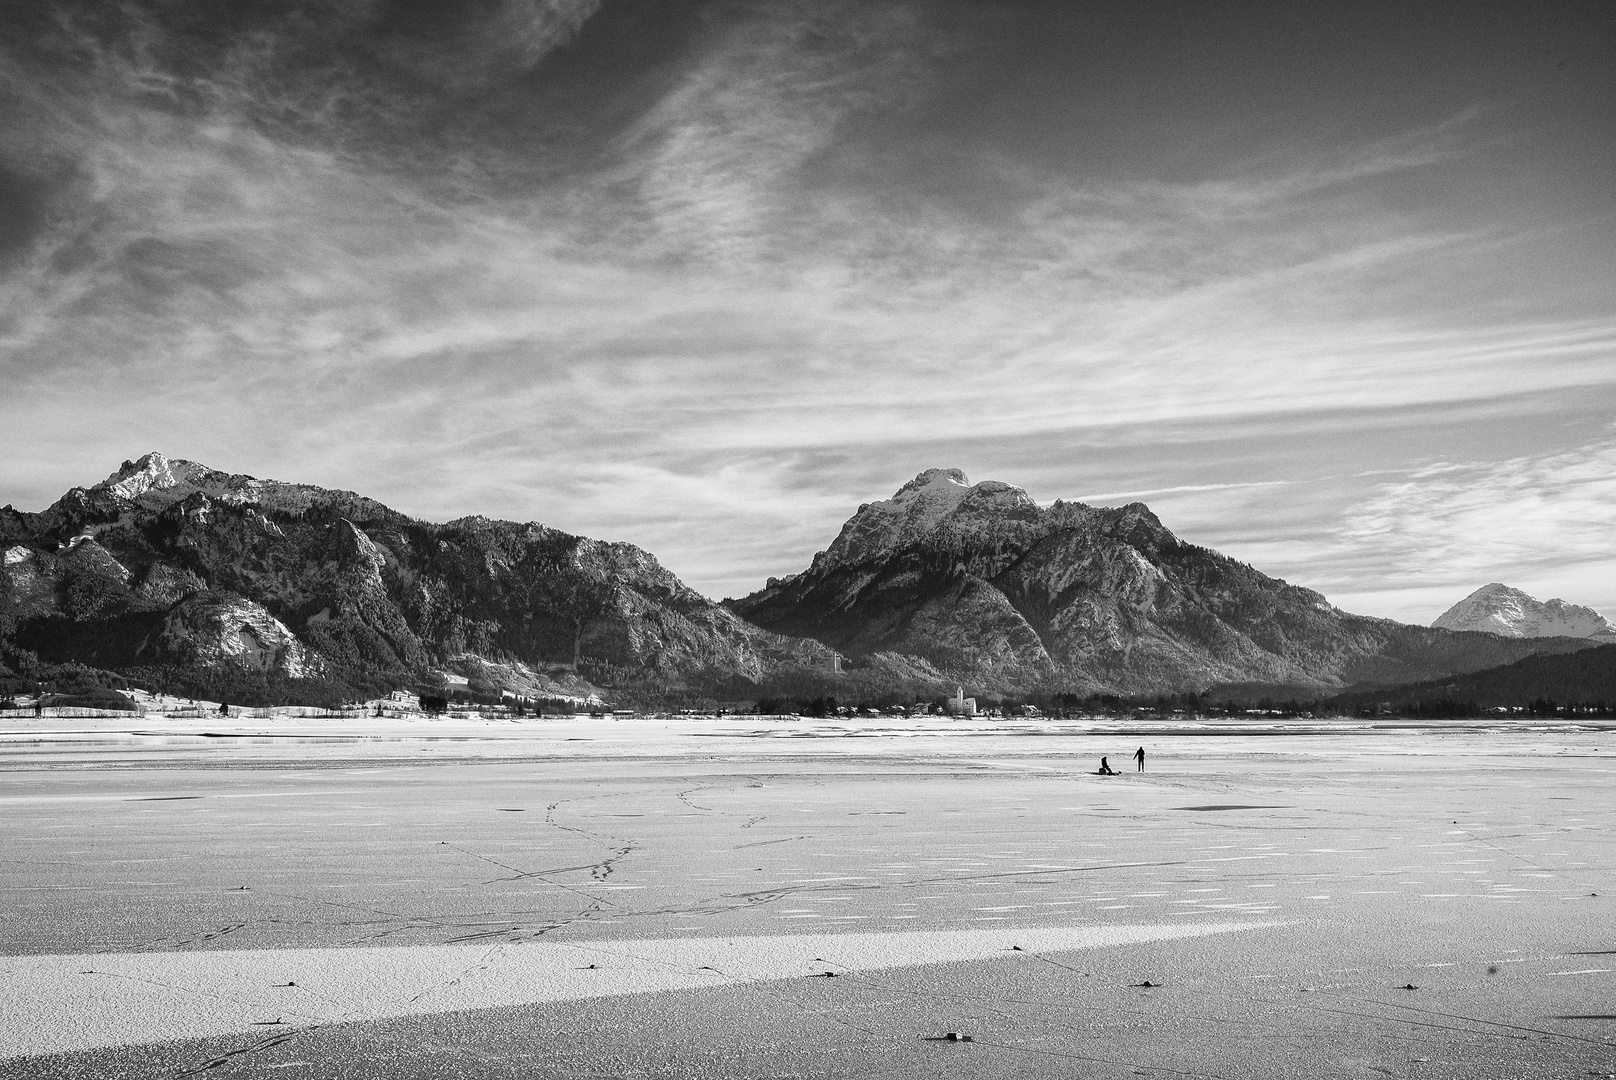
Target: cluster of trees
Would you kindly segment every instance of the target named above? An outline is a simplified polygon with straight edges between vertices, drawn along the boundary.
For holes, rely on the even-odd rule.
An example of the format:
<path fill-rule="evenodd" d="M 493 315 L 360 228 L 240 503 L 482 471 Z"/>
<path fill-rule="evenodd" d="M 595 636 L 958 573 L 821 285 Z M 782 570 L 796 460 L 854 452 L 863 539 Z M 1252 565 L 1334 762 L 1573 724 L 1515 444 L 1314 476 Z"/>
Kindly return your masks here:
<path fill-rule="evenodd" d="M 1059 693 L 1052 695 L 1045 701 L 1033 699 L 1028 702 L 1039 706 L 1042 710 L 1057 715 L 1087 715 L 1126 712 L 1149 712 L 1164 714 L 1217 711 L 1205 692 L 1188 691 L 1180 693 L 1133 697 L 1093 693 L 1082 695 L 1074 693 Z M 1227 702 L 1224 708 L 1229 711 L 1237 711 L 1240 707 L 1233 702 Z"/>
<path fill-rule="evenodd" d="M 760 715 L 783 715 L 796 714 L 819 718 L 837 715 L 840 706 L 835 696 L 825 695 L 806 700 L 784 697 L 763 697 L 757 701 L 756 710 Z"/>
<path fill-rule="evenodd" d="M 137 650 L 121 637 L 153 631 L 153 626 L 140 622 L 150 613 L 139 613 L 108 622 L 94 624 L 80 635 L 97 648 L 85 648 L 92 659 L 104 652 L 109 668 L 97 668 L 78 661 L 52 662 L 38 652 L 0 641 L 0 694 L 31 695 L 41 686 L 49 693 L 81 697 L 96 689 L 117 691 L 129 688 L 220 702 L 234 706 L 305 705 L 330 708 L 381 696 L 405 684 L 409 673 L 396 670 L 368 670 L 360 666 L 338 667 L 325 677 L 293 679 L 279 672 L 265 672 L 246 665 L 224 664 L 211 667 L 127 665 L 118 661 Z M 76 632 L 67 620 L 48 620 L 48 630 L 70 636 Z M 123 707 L 134 708 L 127 698 Z"/>
<path fill-rule="evenodd" d="M 398 687 L 398 677 L 350 670 L 323 677 L 291 678 L 277 671 L 266 672 L 243 665 L 224 664 L 208 668 L 148 669 L 147 681 L 166 693 L 219 702 L 232 706 L 259 707 L 277 705 L 309 706 L 332 709 L 386 695 Z"/>
<path fill-rule="evenodd" d="M 121 675 L 78 664 L 45 665 L 36 663 L 28 666 L 25 676 L 8 668 L 0 668 L 0 708 L 16 708 L 20 697 L 32 698 L 42 707 L 66 707 L 123 710 L 135 710 L 134 702 L 119 691 L 129 687 L 132 683 Z"/>
<path fill-rule="evenodd" d="M 471 691 L 459 690 L 451 692 L 423 692 L 418 695 L 421 710 L 430 715 L 441 715 L 453 704 L 463 707 L 504 707 L 517 716 L 531 715 L 536 716 L 573 713 L 578 707 L 572 699 L 548 697 L 507 697 Z"/>
<path fill-rule="evenodd" d="M 578 708 L 577 702 L 571 699 L 542 696 L 540 697 L 519 697 L 509 704 L 512 711 L 518 716 L 530 714 L 536 716 L 574 713 Z"/>
<path fill-rule="evenodd" d="M 1565 716 L 1576 717 L 1603 718 L 1616 717 L 1616 700 L 1575 701 L 1558 705 L 1554 700 L 1540 697 L 1525 706 L 1525 715 L 1545 717 Z"/>
<path fill-rule="evenodd" d="M 1239 714 L 1256 710 L 1267 714 L 1292 717 L 1306 715 L 1317 717 L 1402 717 L 1420 719 L 1451 719 L 1489 716 L 1505 709 L 1509 715 L 1533 717 L 1580 717 L 1599 718 L 1616 716 L 1616 701 L 1599 700 L 1558 703 L 1552 699 L 1541 697 L 1510 706 L 1489 706 L 1470 698 L 1438 697 L 1399 701 L 1395 696 L 1379 701 L 1365 701 L 1363 693 L 1324 700 L 1278 702 L 1264 697 L 1251 705 L 1229 700 L 1207 710 L 1212 713 Z"/>
<path fill-rule="evenodd" d="M 1473 717 L 1481 715 L 1482 709 L 1475 701 L 1447 699 L 1428 700 L 1403 704 L 1398 711 L 1398 715 L 1416 718 L 1426 718 L 1439 719 Z"/>
<path fill-rule="evenodd" d="M 938 714 L 945 713 L 950 699 L 944 695 L 884 696 L 872 698 L 839 700 L 835 695 L 824 695 L 807 698 L 777 695 L 758 698 L 755 708 L 758 713 L 766 715 L 795 714 L 810 717 L 825 717 L 850 713 L 885 712 L 900 708 L 907 712 L 921 711 Z M 977 697 L 978 711 L 991 710 L 1008 714 L 1020 714 L 1023 705 L 1037 704 L 1029 699 Z M 1041 705 L 1039 712 L 1046 711 Z"/>
<path fill-rule="evenodd" d="M 133 700 L 116 690 L 103 687 L 92 687 L 81 692 L 67 693 L 47 692 L 33 699 L 32 704 L 36 711 L 46 708 L 79 708 L 121 711 L 133 711 L 137 708 Z M 0 710 L 13 710 L 21 707 L 15 693 L 0 693 Z"/>
<path fill-rule="evenodd" d="M 1204 707 L 1194 694 L 1157 696 L 1151 699 L 1130 700 L 1114 695 L 1059 693 L 1049 695 L 1005 696 L 976 693 L 977 711 L 1019 716 L 1030 705 L 1042 714 L 1054 717 L 1147 711 L 1169 713 Z M 765 695 L 757 699 L 756 712 L 766 715 L 796 714 L 811 717 L 833 716 L 841 712 L 884 712 L 896 706 L 911 712 L 919 708 L 932 713 L 946 713 L 950 696 L 924 693 L 908 694 L 886 693 L 864 697 L 839 699 L 834 695 L 796 696 L 788 694 Z"/>
<path fill-rule="evenodd" d="M 1228 696 L 1218 702 L 1198 692 L 1130 698 L 1117 695 L 1064 692 L 1020 698 L 977 695 L 978 710 L 1016 716 L 1029 704 L 1051 719 L 1075 716 L 1248 716 L 1254 713 L 1275 718 L 1315 718 L 1392 716 L 1422 719 L 1448 719 L 1482 717 L 1493 711 L 1474 699 L 1444 698 L 1404 701 L 1393 700 L 1365 701 L 1360 696 L 1325 699 L 1275 698 L 1264 696 L 1242 701 Z M 804 697 L 766 695 L 758 699 L 755 710 L 762 714 L 797 714 L 810 717 L 834 716 L 843 705 L 848 711 L 883 711 L 893 705 L 928 705 L 933 712 L 944 713 L 948 698 L 917 696 L 909 700 L 871 699 L 852 705 L 831 695 Z M 1540 697 L 1517 707 L 1519 715 L 1544 717 L 1567 716 L 1596 718 L 1616 716 L 1616 701 L 1596 700 L 1564 704 Z"/>

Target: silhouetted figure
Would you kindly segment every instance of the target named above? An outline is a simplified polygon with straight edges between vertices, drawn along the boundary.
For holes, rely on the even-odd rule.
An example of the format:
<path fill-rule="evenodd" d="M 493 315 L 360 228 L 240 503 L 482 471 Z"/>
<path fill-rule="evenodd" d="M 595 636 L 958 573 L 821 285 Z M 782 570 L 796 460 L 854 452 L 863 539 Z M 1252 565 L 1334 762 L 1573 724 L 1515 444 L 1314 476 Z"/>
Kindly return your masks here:
<path fill-rule="evenodd" d="M 1104 775 L 1118 775 L 1109 765 L 1106 757 L 1102 757 L 1097 774 Z"/>
<path fill-rule="evenodd" d="M 1136 760 L 1137 764 L 1137 771 L 1144 771 L 1145 751 L 1141 745 L 1136 751 L 1133 756 Z"/>

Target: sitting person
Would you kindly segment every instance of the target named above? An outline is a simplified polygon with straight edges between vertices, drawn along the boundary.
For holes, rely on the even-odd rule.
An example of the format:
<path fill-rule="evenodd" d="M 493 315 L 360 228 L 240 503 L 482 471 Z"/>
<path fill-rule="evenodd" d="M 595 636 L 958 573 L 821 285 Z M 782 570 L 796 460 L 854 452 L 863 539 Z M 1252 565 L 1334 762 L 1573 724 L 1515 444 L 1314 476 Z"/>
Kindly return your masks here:
<path fill-rule="evenodd" d="M 1097 774 L 1104 775 L 1117 775 L 1116 771 L 1111 768 L 1106 757 L 1102 757 Z"/>

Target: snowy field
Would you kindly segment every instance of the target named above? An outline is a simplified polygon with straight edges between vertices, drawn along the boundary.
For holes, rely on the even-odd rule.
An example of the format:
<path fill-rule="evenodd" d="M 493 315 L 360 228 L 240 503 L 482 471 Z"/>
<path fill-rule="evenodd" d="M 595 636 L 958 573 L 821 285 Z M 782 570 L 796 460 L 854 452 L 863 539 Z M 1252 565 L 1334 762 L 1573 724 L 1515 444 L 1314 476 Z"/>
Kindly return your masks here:
<path fill-rule="evenodd" d="M 6 718 L 0 737 L 0 1076 L 525 1077 L 1579 1077 L 1616 1075 L 1616 734 L 1601 728 L 1294 724 L 1185 728 L 1037 721 L 710 719 L 346 720 Z M 1102 753 L 1123 775 L 1092 775 Z M 1136 774 L 1129 756 L 1142 743 L 1148 771 Z"/>

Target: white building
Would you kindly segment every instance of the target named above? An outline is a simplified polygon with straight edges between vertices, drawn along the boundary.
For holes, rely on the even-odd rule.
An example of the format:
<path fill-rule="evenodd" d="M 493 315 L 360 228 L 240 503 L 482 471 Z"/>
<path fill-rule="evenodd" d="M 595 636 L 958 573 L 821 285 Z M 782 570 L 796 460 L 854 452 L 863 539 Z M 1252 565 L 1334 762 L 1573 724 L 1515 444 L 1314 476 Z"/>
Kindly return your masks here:
<path fill-rule="evenodd" d="M 962 687 L 958 687 L 954 698 L 948 702 L 946 708 L 948 713 L 952 715 L 959 715 L 974 716 L 978 712 L 975 697 L 965 698 Z"/>

